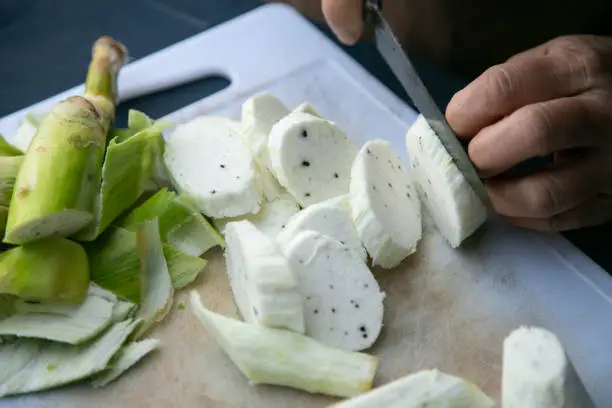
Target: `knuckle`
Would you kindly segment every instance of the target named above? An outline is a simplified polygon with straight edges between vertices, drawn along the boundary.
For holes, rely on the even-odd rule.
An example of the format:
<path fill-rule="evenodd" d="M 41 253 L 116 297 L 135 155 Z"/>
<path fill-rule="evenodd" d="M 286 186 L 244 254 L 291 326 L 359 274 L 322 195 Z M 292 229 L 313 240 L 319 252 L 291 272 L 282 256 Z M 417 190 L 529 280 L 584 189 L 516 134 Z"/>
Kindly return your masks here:
<path fill-rule="evenodd" d="M 530 188 L 527 192 L 527 204 L 529 213 L 535 216 L 544 217 L 549 217 L 555 214 L 559 206 L 559 200 L 556 193 L 553 188 L 553 184 L 549 182 L 549 178 L 545 177 L 541 182 L 531 184 Z"/>
<path fill-rule="evenodd" d="M 493 66 L 486 71 L 486 85 L 493 98 L 501 100 L 509 96 L 514 88 L 514 82 L 507 66 L 503 64 Z"/>
<path fill-rule="evenodd" d="M 564 36 L 559 38 L 555 42 L 555 48 L 559 50 L 565 57 L 566 61 L 569 65 L 570 70 L 582 83 L 586 87 L 592 86 L 593 81 L 604 69 L 604 60 L 602 55 L 596 47 L 592 46 L 586 37 L 580 36 Z"/>

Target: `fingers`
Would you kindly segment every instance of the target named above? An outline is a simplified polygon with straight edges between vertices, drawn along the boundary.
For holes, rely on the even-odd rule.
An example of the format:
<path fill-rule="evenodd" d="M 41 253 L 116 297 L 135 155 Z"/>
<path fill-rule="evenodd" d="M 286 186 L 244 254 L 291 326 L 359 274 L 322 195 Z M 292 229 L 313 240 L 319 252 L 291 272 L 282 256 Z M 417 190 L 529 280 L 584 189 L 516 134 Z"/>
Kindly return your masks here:
<path fill-rule="evenodd" d="M 486 176 L 493 176 L 499 174 L 524 161 L 534 157 L 544 157 L 559 151 L 581 147 L 589 147 L 604 143 L 608 137 L 608 130 L 612 125 L 612 120 L 599 112 L 600 106 L 590 103 L 590 99 L 578 96 L 537 103 L 520 108 L 498 122 L 483 129 L 471 140 L 468 150 L 471 159 L 482 174 Z"/>
<path fill-rule="evenodd" d="M 348 45 L 351 45 L 357 42 L 361 36 L 364 29 L 363 12 L 363 0 L 322 0 L 322 8 L 323 14 L 331 29 L 341 42 Z"/>
<path fill-rule="evenodd" d="M 565 231 L 574 229 L 602 224 L 612 220 L 612 197 L 608 196 L 598 196 L 565 212 L 558 214 L 548 218 L 531 218 L 511 217 L 507 218 L 510 223 L 518 227 L 544 231 Z"/>
<path fill-rule="evenodd" d="M 461 137 L 471 137 L 483 128 L 510 114 L 515 110 L 523 106 L 556 98 L 575 95 L 586 89 L 589 81 L 585 78 L 583 66 L 574 58 L 565 58 L 562 52 L 548 52 L 546 47 L 539 47 L 528 51 L 504 63 L 490 68 L 466 87 L 454 95 L 448 105 L 446 115 L 449 123 Z"/>
<path fill-rule="evenodd" d="M 601 161 L 594 158 L 594 153 L 575 159 L 552 165 L 532 175 L 514 179 L 491 180 L 486 182 L 487 187 L 492 204 L 496 212 L 504 216 L 520 218 L 549 218 L 575 207 L 595 196 L 601 189 L 601 180 L 605 178 L 606 166 Z"/>

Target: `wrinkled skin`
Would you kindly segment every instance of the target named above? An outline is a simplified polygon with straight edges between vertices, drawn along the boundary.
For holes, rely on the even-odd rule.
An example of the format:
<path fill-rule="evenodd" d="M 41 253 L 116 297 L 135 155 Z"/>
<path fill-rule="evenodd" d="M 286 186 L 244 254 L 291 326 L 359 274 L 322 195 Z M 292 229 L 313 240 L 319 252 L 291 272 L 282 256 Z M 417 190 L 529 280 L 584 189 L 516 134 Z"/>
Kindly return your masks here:
<path fill-rule="evenodd" d="M 610 5 L 598 0 L 584 0 L 589 3 L 556 2 L 568 18 L 539 19 L 540 30 L 534 30 L 531 41 L 520 32 L 519 25 L 497 17 L 501 24 L 517 31 L 517 36 L 523 35 L 521 44 L 510 45 L 507 49 L 517 50 L 511 58 L 500 58 L 451 99 L 446 112 L 447 119 L 459 136 L 469 141 L 468 153 L 484 179 L 495 210 L 515 225 L 531 229 L 560 231 L 601 224 L 612 220 L 612 37 L 590 35 L 562 36 L 563 32 L 581 32 L 580 28 L 592 20 L 600 19 L 610 11 Z M 442 62 L 452 46 L 446 39 L 450 30 L 443 31 L 444 23 L 452 20 L 458 33 L 479 30 L 466 23 L 475 16 L 453 16 L 436 5 L 439 1 L 387 0 L 386 14 L 394 30 L 407 49 L 439 48 L 425 53 Z M 341 43 L 352 45 L 365 36 L 362 18 L 362 0 L 321 0 L 321 13 Z M 555 162 L 529 175 L 511 178 L 504 172 L 528 159 L 553 155 Z M 490 33 L 489 26 L 497 25 L 484 21 L 479 26 L 485 33 L 474 32 L 471 39 L 480 38 L 486 43 Z M 294 0 L 289 2 L 300 8 L 313 8 L 317 0 Z M 545 1 L 536 1 L 533 8 L 546 15 L 550 10 Z M 428 21 L 437 21 L 438 32 L 430 37 L 427 33 Z M 524 48 L 524 44 L 537 44 L 541 38 L 555 38 L 536 46 Z M 527 12 L 514 13 L 508 9 L 509 16 L 518 19 Z M 475 12 L 485 16 L 488 11 L 494 20 L 494 9 Z M 472 40 L 472 49 L 485 46 Z"/>

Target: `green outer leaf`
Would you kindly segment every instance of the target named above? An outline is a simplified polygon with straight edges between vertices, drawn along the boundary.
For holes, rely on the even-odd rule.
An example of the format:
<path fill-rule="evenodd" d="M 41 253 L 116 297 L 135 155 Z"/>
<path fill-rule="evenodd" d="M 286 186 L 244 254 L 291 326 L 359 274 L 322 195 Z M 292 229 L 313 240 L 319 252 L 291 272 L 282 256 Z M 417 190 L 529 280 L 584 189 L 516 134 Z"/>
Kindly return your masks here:
<path fill-rule="evenodd" d="M 76 239 L 84 241 L 93 241 L 124 211 L 130 207 L 144 191 L 153 172 L 154 152 L 154 145 L 161 136 L 159 131 L 150 128 L 144 130 L 122 142 L 117 142 L 117 139 L 113 139 L 108 146 L 102 172 L 102 183 L 95 210 L 95 220 L 84 229 L 75 235 Z"/>
<path fill-rule="evenodd" d="M 2 135 L 0 135 L 0 156 L 20 156 L 24 154 L 21 150 L 8 143 Z"/>
<path fill-rule="evenodd" d="M 225 247 L 225 241 L 217 231 L 197 209 L 191 199 L 183 195 L 177 196 L 174 192 L 170 192 L 163 188 L 129 214 L 123 221 L 122 226 L 130 230 L 135 230 L 141 222 L 158 217 L 159 223 L 159 228 L 162 241 L 190 255 L 199 256 L 217 245 Z"/>
<path fill-rule="evenodd" d="M 78 243 L 62 238 L 49 238 L 37 242 L 10 249 L 0 254 L 0 293 L 15 295 L 25 299 L 43 301 L 53 301 L 77 304 L 83 302 L 88 292 L 90 273 L 86 251 Z"/>
<path fill-rule="evenodd" d="M 140 223 L 157 217 L 161 217 L 163 213 L 167 210 L 171 203 L 176 198 L 176 193 L 169 191 L 164 187 L 131 212 L 122 222 L 121 226 L 131 231 L 135 231 Z"/>
<path fill-rule="evenodd" d="M 107 230 L 99 239 L 92 243 L 87 245 L 87 251 L 89 258 L 91 278 L 95 283 L 136 304 L 140 304 L 140 260 L 138 256 L 137 247 L 136 233 L 125 229 L 112 227 Z M 169 272 L 175 289 L 178 290 L 193 282 L 206 265 L 207 261 L 201 258 L 191 256 L 180 251 L 167 244 L 163 244 L 163 249 Z"/>
<path fill-rule="evenodd" d="M 20 341 L 0 345 L 0 359 L 3 363 L 0 373 L 0 397 L 44 390 L 60 386 L 90 377 L 104 370 L 126 340 L 138 325 L 140 321 L 127 320 L 110 327 L 106 332 L 86 347 L 70 345 L 56 342 L 48 342 L 32 339 L 24 339 Z"/>

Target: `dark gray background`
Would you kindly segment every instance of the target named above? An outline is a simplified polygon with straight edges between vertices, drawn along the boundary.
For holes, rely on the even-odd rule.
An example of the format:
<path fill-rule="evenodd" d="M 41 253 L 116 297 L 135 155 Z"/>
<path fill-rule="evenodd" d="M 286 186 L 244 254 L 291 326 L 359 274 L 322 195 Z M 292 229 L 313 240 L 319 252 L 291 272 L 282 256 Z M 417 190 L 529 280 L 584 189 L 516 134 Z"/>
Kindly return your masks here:
<path fill-rule="evenodd" d="M 125 43 L 129 49 L 131 57 L 137 59 L 237 16 L 262 4 L 255 0 L 116 0 L 94 1 L 72 0 L 0 0 L 0 117 L 83 82 L 85 76 L 92 43 L 101 35 L 110 35 Z M 129 106 L 144 110 L 153 117 L 160 117 L 226 86 L 222 80 L 205 80 L 199 82 L 129 102 Z M 608 241 L 612 235 L 612 224 L 603 227 L 591 228 L 564 234 L 575 244 L 609 272 L 612 272 L 612 255 Z M 441 107 L 445 107 L 453 93 L 467 83 L 472 78 L 460 78 L 417 60 L 420 73 Z M 406 95 L 370 43 L 344 49 L 387 86 L 406 101 Z M 119 125 L 124 123 L 128 107 L 120 106 L 118 114 Z M 331 34 L 326 27 L 319 25 L 320 29 L 331 38 Z"/>

